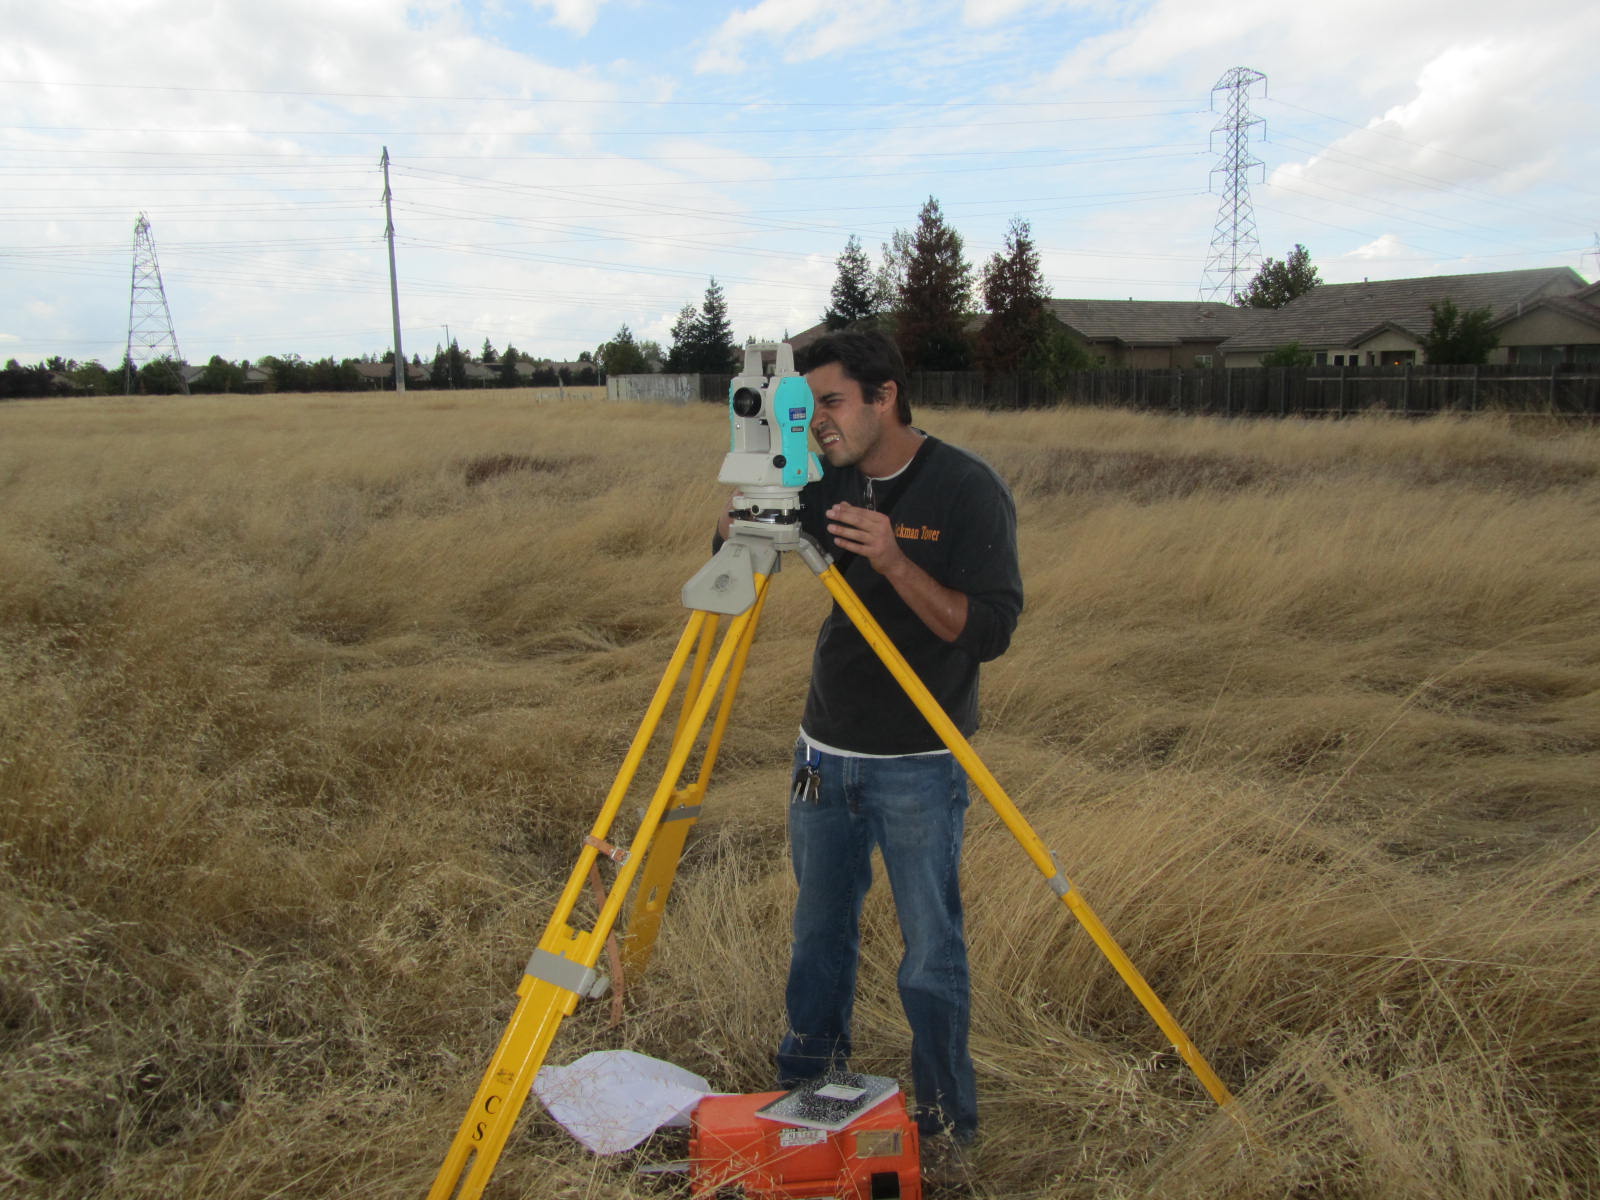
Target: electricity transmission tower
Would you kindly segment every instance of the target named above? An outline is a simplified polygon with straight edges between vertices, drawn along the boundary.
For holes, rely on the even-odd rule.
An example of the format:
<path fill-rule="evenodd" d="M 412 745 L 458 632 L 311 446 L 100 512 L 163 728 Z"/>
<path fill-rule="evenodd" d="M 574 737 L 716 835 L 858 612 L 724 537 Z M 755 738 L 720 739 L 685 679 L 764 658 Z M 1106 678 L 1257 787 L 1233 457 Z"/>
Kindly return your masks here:
<path fill-rule="evenodd" d="M 1249 192 L 1249 172 L 1264 165 L 1247 150 L 1251 128 L 1265 123 L 1262 118 L 1251 116 L 1248 91 L 1253 84 L 1267 80 L 1265 74 L 1243 66 L 1229 70 L 1212 89 L 1212 109 L 1216 112 L 1218 91 L 1229 93 L 1225 118 L 1212 129 L 1213 142 L 1217 133 L 1226 133 L 1226 149 L 1212 174 L 1222 173 L 1224 177 L 1221 205 L 1213 234 L 1211 249 L 1200 288 L 1200 299 L 1233 301 L 1244 289 L 1240 278 L 1251 274 L 1259 257 L 1259 244 Z"/>
<path fill-rule="evenodd" d="M 133 394 L 135 375 L 139 366 L 150 361 L 165 359 L 170 362 L 178 384 L 184 394 L 189 394 L 188 383 L 181 370 L 182 361 L 160 273 L 152 230 L 145 214 L 141 211 L 135 223 L 128 337 L 125 364 L 125 394 Z"/>

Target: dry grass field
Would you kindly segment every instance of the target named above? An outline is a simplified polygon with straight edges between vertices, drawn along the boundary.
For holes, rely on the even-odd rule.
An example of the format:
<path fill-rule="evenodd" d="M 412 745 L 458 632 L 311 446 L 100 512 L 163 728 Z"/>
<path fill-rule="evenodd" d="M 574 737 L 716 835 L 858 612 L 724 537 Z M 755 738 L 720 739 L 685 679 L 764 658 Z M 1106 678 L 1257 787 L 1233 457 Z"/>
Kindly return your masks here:
<path fill-rule="evenodd" d="M 677 589 L 706 556 L 727 429 L 722 412 L 557 401 L 520 392 L 14 403 L 0 409 L 0 1194 L 49 1200 L 423 1196 L 509 1014 L 514 987 L 684 622 Z M 980 451 L 1014 483 L 1029 601 L 1010 654 L 987 670 L 979 751 L 1238 1098 L 1255 1140 L 1218 1110 L 981 800 L 970 819 L 967 865 L 986 1194 L 1058 1197 L 1584 1197 L 1600 1192 L 1600 813 L 1600 433 L 1503 418 L 1250 424 L 1091 411 L 918 414 L 932 432 Z M 791 899 L 783 841 L 787 765 L 823 591 L 796 562 L 777 579 L 704 819 L 690 844 L 651 972 L 629 982 L 624 1023 L 591 1003 L 564 1024 L 550 1061 L 620 1046 L 671 1059 L 733 1092 L 768 1088 Z M 645 1197 L 665 1188 L 584 1151 L 532 1104 L 499 1165 L 493 1197 Z M 903 1077 L 908 1044 L 892 983 L 898 942 L 887 896 L 875 894 L 865 938 L 858 1066 Z"/>

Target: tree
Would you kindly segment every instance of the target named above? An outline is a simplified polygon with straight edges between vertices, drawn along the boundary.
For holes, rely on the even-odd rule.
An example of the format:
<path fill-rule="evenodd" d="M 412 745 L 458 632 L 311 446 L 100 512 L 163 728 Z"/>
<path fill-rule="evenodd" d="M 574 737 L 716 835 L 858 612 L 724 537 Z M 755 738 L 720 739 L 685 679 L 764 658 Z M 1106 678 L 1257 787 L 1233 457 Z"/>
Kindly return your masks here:
<path fill-rule="evenodd" d="M 136 371 L 136 389 L 143 395 L 169 395 L 182 393 L 187 390 L 181 373 L 186 364 L 169 356 L 162 356 L 146 362 Z"/>
<path fill-rule="evenodd" d="M 1075 372 L 1089 369 L 1093 365 L 1087 346 L 1064 324 L 1052 313 L 1046 310 L 1043 321 L 1044 331 L 1043 336 L 1023 362 L 1024 368 L 1042 374 L 1050 384 L 1058 386 L 1066 382 L 1068 376 Z"/>
<path fill-rule="evenodd" d="M 737 351 L 723 291 L 712 276 L 709 282 L 696 324 L 696 361 L 691 370 L 715 374 L 732 371 Z"/>
<path fill-rule="evenodd" d="M 644 356 L 629 327 L 625 322 L 613 337 L 599 348 L 599 356 L 603 371 L 608 377 L 614 375 L 647 373 L 648 369 Z"/>
<path fill-rule="evenodd" d="M 485 364 L 494 364 L 497 360 L 497 354 L 490 339 L 486 337 L 481 350 L 481 362 Z"/>
<path fill-rule="evenodd" d="M 959 370 L 967 368 L 971 355 L 966 326 L 972 302 L 971 270 L 963 255 L 962 238 L 945 222 L 936 199 L 930 196 L 920 212 L 898 307 L 896 336 L 909 370 Z"/>
<path fill-rule="evenodd" d="M 109 371 L 97 360 L 91 360 L 68 372 L 74 383 L 90 394 L 101 395 L 108 395 L 120 389 L 121 379 L 113 381 Z"/>
<path fill-rule="evenodd" d="M 1263 309 L 1280 309 L 1298 297 L 1311 291 L 1322 282 L 1306 248 L 1298 242 L 1283 263 L 1269 257 L 1265 260 L 1245 291 L 1234 299 L 1236 306 Z"/>
<path fill-rule="evenodd" d="M 229 393 L 242 390 L 245 379 L 244 370 L 219 356 L 214 354 L 196 380 L 194 386 L 199 390 L 215 393 Z"/>
<path fill-rule="evenodd" d="M 679 373 L 688 372 L 693 369 L 688 365 L 695 357 L 695 343 L 697 335 L 698 313 L 693 304 L 686 304 L 680 311 L 670 333 L 672 341 L 665 363 L 665 368 L 668 372 Z"/>
<path fill-rule="evenodd" d="M 519 380 L 517 366 L 519 359 L 526 358 L 509 341 L 507 346 L 500 358 L 499 371 L 503 383 L 509 386 L 515 386 Z"/>
<path fill-rule="evenodd" d="M 723 292 L 713 276 L 709 282 L 702 305 L 698 311 L 691 305 L 686 305 L 680 312 L 671 332 L 672 346 L 666 360 L 666 369 L 675 372 L 701 372 L 711 374 L 724 374 L 733 370 L 737 353 Z"/>
<path fill-rule="evenodd" d="M 1049 333 L 1046 285 L 1028 221 L 1015 217 L 1007 232 L 1004 252 L 995 252 L 983 270 L 981 288 L 984 303 L 990 314 L 978 337 L 978 358 L 986 371 L 1014 371 L 1028 365 L 1028 360 L 1037 355 Z"/>
<path fill-rule="evenodd" d="M 1304 349 L 1298 341 L 1292 341 L 1276 347 L 1264 354 L 1259 362 L 1262 367 L 1288 367 L 1293 368 L 1313 366 L 1314 356 L 1312 351 Z"/>
<path fill-rule="evenodd" d="M 448 385 L 451 389 L 461 388 L 466 385 L 465 357 L 460 350 L 457 340 L 452 338 L 446 354 L 446 365 Z"/>
<path fill-rule="evenodd" d="M 831 304 L 823 315 L 823 321 L 829 331 L 846 328 L 859 321 L 872 316 L 875 311 L 875 292 L 870 261 L 862 249 L 858 236 L 851 235 L 844 250 L 836 261 L 838 274 L 831 292 Z"/>
<path fill-rule="evenodd" d="M 1433 318 L 1429 332 L 1420 340 L 1426 363 L 1438 365 L 1480 365 L 1486 363 L 1490 352 L 1498 346 L 1498 336 L 1490 327 L 1494 319 L 1492 309 L 1487 307 L 1461 312 L 1450 297 L 1429 305 Z"/>
<path fill-rule="evenodd" d="M 881 263 L 873 279 L 875 309 L 881 313 L 891 313 L 899 309 L 904 290 L 907 271 L 912 254 L 912 233 L 898 228 L 891 236 L 891 241 L 881 244 Z"/>

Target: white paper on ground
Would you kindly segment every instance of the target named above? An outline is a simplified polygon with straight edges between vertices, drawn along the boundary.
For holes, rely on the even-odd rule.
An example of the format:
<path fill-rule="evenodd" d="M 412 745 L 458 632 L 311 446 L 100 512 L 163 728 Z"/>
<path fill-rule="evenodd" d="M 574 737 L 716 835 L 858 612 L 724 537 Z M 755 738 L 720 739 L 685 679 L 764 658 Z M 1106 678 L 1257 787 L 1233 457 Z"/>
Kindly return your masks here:
<path fill-rule="evenodd" d="M 673 1064 L 630 1051 L 594 1051 L 565 1066 L 543 1066 L 536 1078 L 533 1089 L 552 1116 L 587 1148 L 598 1154 L 618 1153 L 636 1146 L 661 1126 L 688 1125 L 693 1108 L 712 1090 L 705 1079 Z"/>

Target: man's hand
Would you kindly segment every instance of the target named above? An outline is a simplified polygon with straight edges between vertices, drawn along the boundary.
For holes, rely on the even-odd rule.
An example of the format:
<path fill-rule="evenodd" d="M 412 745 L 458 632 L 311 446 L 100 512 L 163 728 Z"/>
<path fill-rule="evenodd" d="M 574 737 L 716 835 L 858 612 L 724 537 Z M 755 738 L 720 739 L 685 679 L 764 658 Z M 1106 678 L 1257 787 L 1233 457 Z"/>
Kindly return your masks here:
<path fill-rule="evenodd" d="M 838 547 L 868 560 L 874 568 L 888 580 L 902 600 L 937 637 L 946 642 L 953 642 L 965 628 L 969 608 L 967 595 L 942 585 L 901 551 L 888 515 L 842 502 L 829 508 L 826 513 L 827 527 Z"/>
<path fill-rule="evenodd" d="M 826 513 L 828 531 L 839 547 L 868 560 L 879 573 L 891 575 L 901 563 L 909 564 L 899 546 L 888 515 L 842 502 L 831 506 Z"/>

